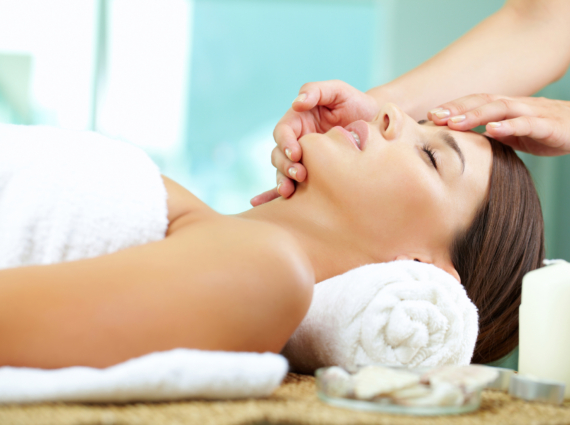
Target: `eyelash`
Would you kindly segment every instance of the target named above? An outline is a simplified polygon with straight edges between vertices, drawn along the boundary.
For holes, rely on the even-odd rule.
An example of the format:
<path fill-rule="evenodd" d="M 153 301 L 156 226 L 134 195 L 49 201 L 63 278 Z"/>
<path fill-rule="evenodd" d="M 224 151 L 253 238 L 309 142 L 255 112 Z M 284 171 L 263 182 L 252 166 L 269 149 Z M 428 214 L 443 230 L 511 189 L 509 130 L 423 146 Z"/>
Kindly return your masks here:
<path fill-rule="evenodd" d="M 438 169 L 436 156 L 435 152 L 432 147 L 428 144 L 424 144 L 422 148 L 422 151 L 426 153 L 428 156 L 433 165 L 436 170 Z"/>

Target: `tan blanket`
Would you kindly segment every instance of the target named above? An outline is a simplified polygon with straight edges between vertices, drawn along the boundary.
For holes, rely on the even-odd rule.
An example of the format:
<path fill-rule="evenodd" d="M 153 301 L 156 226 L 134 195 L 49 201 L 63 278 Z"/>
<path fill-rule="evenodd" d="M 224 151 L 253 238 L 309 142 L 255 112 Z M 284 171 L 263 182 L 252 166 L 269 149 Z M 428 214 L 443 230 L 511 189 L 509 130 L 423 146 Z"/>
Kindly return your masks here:
<path fill-rule="evenodd" d="M 560 407 L 517 400 L 504 393 L 484 391 L 481 409 L 477 412 L 458 416 L 434 417 L 417 417 L 358 412 L 332 407 L 320 402 L 316 395 L 314 377 L 290 373 L 284 382 L 272 396 L 265 399 L 238 401 L 193 401 L 166 403 L 140 403 L 121 405 L 46 404 L 23 406 L 0 406 L 0 424 L 29 425 L 182 425 L 190 424 L 207 425 L 282 424 L 365 424 L 400 425 L 404 424 L 433 425 L 486 425 L 490 424 L 513 425 L 548 425 L 570 424 L 570 400 Z"/>

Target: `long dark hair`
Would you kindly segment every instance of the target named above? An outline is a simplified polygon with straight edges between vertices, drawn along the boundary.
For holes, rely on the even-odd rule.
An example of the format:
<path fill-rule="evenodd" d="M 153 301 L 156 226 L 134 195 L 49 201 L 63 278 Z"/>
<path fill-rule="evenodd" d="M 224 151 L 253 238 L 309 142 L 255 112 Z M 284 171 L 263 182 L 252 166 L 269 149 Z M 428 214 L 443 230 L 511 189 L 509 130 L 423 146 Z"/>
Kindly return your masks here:
<path fill-rule="evenodd" d="M 455 240 L 451 253 L 453 263 L 470 298 L 479 310 L 479 332 L 472 363 L 486 363 L 497 360 L 506 355 L 518 345 L 518 311 L 521 301 L 521 288 L 523 276 L 530 271 L 541 267 L 544 256 L 544 226 L 540 202 L 530 174 L 524 164 L 511 148 L 493 139 L 489 139 L 492 147 L 493 161 L 488 195 L 468 230 Z"/>

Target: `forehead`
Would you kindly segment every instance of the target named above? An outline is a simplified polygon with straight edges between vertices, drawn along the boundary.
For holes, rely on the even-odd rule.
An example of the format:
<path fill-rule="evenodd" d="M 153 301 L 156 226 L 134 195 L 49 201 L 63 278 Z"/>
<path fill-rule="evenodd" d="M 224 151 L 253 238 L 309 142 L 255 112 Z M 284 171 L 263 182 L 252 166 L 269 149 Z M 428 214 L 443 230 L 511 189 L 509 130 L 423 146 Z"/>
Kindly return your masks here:
<path fill-rule="evenodd" d="M 432 131 L 436 130 L 440 130 L 451 133 L 455 136 L 457 134 L 473 134 L 481 136 L 481 137 L 487 139 L 479 133 L 475 132 L 471 130 L 465 131 L 459 131 L 453 130 L 446 126 L 439 126 L 435 124 L 431 121 L 425 119 L 423 120 L 418 121 L 418 124 L 427 129 L 431 129 Z"/>

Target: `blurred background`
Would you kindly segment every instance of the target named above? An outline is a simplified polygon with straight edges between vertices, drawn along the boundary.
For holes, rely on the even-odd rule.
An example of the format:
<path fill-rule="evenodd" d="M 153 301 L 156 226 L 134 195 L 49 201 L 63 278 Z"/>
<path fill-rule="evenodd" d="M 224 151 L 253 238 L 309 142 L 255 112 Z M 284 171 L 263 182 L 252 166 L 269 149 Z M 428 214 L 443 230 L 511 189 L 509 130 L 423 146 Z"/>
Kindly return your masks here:
<path fill-rule="evenodd" d="M 215 0 L 0 0 L 0 123 L 41 124 L 94 131 L 138 145 L 148 152 L 165 174 L 181 183 L 219 212 L 236 213 L 249 208 L 249 198 L 275 185 L 275 171 L 269 161 L 274 144 L 272 130 L 305 82 L 340 78 L 362 91 L 389 81 L 420 64 L 501 7 L 504 0 L 480 0 L 460 3 L 452 0 Z M 521 155 L 532 171 L 540 193 L 545 215 L 548 257 L 570 259 L 570 202 L 570 157 L 540 158 Z M 543 90 L 539 95 L 570 101 L 570 74 Z"/>

